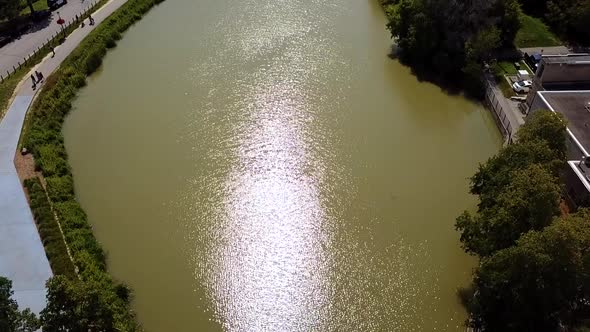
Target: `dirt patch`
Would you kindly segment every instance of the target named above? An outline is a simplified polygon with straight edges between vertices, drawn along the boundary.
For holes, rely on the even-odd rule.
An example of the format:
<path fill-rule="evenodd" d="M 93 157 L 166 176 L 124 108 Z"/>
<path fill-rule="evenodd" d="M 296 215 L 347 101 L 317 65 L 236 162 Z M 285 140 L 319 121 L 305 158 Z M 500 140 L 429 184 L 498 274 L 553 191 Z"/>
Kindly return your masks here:
<path fill-rule="evenodd" d="M 35 171 L 35 162 L 32 154 L 30 153 L 24 154 L 20 153 L 16 153 L 14 161 L 15 165 L 19 178 L 22 184 L 26 179 L 36 178 L 34 177 L 39 177 L 44 187 L 45 187 L 45 181 L 41 173 L 42 172 Z"/>

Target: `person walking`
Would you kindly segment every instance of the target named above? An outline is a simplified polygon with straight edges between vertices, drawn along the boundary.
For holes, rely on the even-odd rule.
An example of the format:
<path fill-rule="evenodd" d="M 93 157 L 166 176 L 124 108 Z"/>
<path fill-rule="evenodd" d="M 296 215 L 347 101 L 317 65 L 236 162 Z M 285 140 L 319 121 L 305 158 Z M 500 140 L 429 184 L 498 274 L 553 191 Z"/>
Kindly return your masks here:
<path fill-rule="evenodd" d="M 31 76 L 30 76 L 32 80 L 33 85 L 35 86 L 37 82 L 34 75 L 32 73 Z"/>
<path fill-rule="evenodd" d="M 43 79 L 44 78 L 42 73 L 37 71 L 35 71 L 35 74 L 37 78 L 37 82 L 40 83 Z"/>
<path fill-rule="evenodd" d="M 52 53 L 52 59 L 55 55 L 55 52 L 54 47 L 50 45 L 50 49 Z"/>

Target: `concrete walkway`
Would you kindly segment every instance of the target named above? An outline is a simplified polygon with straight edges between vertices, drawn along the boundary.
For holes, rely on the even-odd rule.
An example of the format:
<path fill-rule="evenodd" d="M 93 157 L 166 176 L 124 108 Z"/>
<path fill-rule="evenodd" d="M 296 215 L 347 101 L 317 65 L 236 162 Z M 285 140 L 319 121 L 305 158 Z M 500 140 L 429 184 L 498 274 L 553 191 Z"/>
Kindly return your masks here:
<path fill-rule="evenodd" d="M 5 78 L 7 70 L 12 71 L 13 66 L 18 66 L 18 62 L 23 62 L 23 58 L 33 53 L 39 47 L 55 34 L 61 31 L 61 27 L 57 24 L 58 17 L 57 12 L 59 12 L 61 17 L 67 21 L 74 19 L 75 15 L 79 15 L 91 5 L 91 0 L 79 1 L 81 0 L 70 0 L 67 4 L 54 11 L 48 19 L 44 22 L 40 22 L 33 26 L 30 32 L 24 34 L 17 39 L 0 48 L 0 72 Z"/>
<path fill-rule="evenodd" d="M 510 133 L 510 139 L 514 140 L 515 139 L 514 135 L 518 130 L 524 123 L 524 118 L 521 113 L 510 104 L 511 101 L 506 98 L 496 83 L 493 76 L 488 74 L 486 77 L 488 87 L 488 91 L 485 93 L 492 93 L 494 97 L 493 99 L 498 103 L 499 108 L 493 111 L 501 113 L 508 121 L 508 128 L 507 128 Z"/>
<path fill-rule="evenodd" d="M 13 280 L 14 297 L 21 308 L 30 308 L 34 313 L 38 313 L 46 306 L 45 291 L 45 283 L 52 273 L 14 165 L 14 158 L 26 113 L 35 97 L 37 91 L 33 91 L 30 76 L 28 74 L 15 91 L 15 97 L 8 111 L 0 123 L 0 275 Z M 79 28 L 72 33 L 63 44 L 55 49 L 55 57 L 48 56 L 34 69 L 42 72 L 46 78 L 58 68 L 63 61 L 94 28 L 113 12 L 126 2 L 126 0 L 111 0 L 92 15 L 97 25 Z"/>

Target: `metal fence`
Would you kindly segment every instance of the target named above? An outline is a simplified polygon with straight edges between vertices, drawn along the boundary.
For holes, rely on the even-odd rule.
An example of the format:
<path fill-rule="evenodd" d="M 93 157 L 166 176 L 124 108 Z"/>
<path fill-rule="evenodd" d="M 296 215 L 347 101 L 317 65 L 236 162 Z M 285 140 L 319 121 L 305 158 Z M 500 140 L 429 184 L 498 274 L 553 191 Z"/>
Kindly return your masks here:
<path fill-rule="evenodd" d="M 501 93 L 499 89 L 495 88 L 495 82 L 494 82 L 488 78 L 486 81 L 487 82 L 486 87 L 485 102 L 488 107 L 492 112 L 500 130 L 507 143 L 512 143 L 512 139 L 513 135 L 511 125 L 506 113 L 506 112 L 510 111 L 504 109 L 496 93 Z M 500 98 L 504 98 L 503 96 Z"/>
<path fill-rule="evenodd" d="M 73 18 L 65 22 L 62 26 L 61 31 L 56 32 L 40 46 L 32 53 L 25 57 L 15 65 L 12 66 L 12 70 L 7 70 L 6 73 L 0 73 L 0 84 L 2 83 L 16 73 L 22 67 L 28 65 L 31 60 L 32 59 L 42 52 L 48 50 L 53 45 L 54 47 L 60 45 L 59 40 L 63 39 L 68 30 L 75 24 L 76 26 L 79 24 L 93 12 L 99 4 L 100 0 L 95 0 L 83 11 L 77 15 L 77 19 Z"/>

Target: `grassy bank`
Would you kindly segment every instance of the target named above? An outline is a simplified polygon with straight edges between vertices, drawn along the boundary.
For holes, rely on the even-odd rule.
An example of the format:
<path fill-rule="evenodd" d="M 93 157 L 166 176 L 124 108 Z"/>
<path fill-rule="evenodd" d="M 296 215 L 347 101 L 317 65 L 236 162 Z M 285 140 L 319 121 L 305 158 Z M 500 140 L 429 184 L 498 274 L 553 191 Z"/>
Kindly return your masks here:
<path fill-rule="evenodd" d="M 39 96 L 31 108 L 21 144 L 35 155 L 35 167 L 42 172 L 47 182 L 47 191 L 57 216 L 60 220 L 63 232 L 82 281 L 96 283 L 105 291 L 109 302 L 116 311 L 116 328 L 121 331 L 133 331 L 138 329 L 125 292 L 121 292 L 122 286 L 110 277 L 107 270 L 105 253 L 94 236 L 86 215 L 75 198 L 74 186 L 61 131 L 64 120 L 70 110 L 77 91 L 86 84 L 86 77 L 98 69 L 109 48 L 113 48 L 126 30 L 154 6 L 164 0 L 130 0 L 108 18 L 84 39 L 81 43 L 64 61 L 59 69 L 48 78 Z"/>
<path fill-rule="evenodd" d="M 43 10 L 48 9 L 47 1 L 45 0 L 38 0 L 33 3 L 33 8 L 35 11 L 39 11 Z M 21 1 L 21 5 L 22 9 L 20 13 L 20 15 L 27 15 L 31 13 L 27 1 Z"/>
<path fill-rule="evenodd" d="M 515 38 L 515 45 L 517 48 L 536 47 L 543 47 L 558 46 L 562 44 L 558 37 L 552 32 L 550 30 L 548 26 L 538 18 L 533 17 L 525 14 L 520 15 L 521 26 Z"/>
<path fill-rule="evenodd" d="M 64 275 L 71 279 L 76 278 L 75 268 L 69 256 L 57 222 L 54 216 L 47 196 L 39 180 L 37 178 L 24 181 L 29 195 L 31 210 L 32 210 L 44 248 L 50 263 L 53 273 L 56 274 Z"/>

